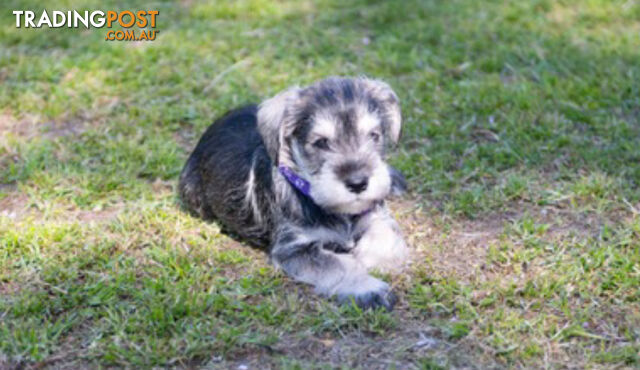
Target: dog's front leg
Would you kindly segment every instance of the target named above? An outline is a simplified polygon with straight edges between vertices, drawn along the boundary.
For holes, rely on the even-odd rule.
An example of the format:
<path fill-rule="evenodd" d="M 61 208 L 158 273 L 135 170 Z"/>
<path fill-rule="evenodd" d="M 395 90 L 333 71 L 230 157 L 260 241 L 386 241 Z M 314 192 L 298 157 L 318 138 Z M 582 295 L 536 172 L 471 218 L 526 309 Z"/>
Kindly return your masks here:
<path fill-rule="evenodd" d="M 408 251 L 397 222 L 394 220 L 386 206 L 382 206 L 364 217 L 357 226 L 362 234 L 353 250 L 353 253 L 357 261 L 363 265 L 366 269 L 377 268 L 384 271 L 397 271 L 402 267 L 408 256 Z"/>
<path fill-rule="evenodd" d="M 277 235 L 271 252 L 271 256 L 274 263 L 294 279 L 314 286 L 317 293 L 330 297 L 335 296 L 341 304 L 353 301 L 362 308 L 373 308 L 382 306 L 391 311 L 396 301 L 396 297 L 391 291 L 388 284 L 367 274 L 365 267 L 350 254 L 338 253 L 323 248 L 324 243 L 335 243 L 335 241 L 317 237 L 319 233 L 307 230 L 307 232 L 284 231 Z"/>

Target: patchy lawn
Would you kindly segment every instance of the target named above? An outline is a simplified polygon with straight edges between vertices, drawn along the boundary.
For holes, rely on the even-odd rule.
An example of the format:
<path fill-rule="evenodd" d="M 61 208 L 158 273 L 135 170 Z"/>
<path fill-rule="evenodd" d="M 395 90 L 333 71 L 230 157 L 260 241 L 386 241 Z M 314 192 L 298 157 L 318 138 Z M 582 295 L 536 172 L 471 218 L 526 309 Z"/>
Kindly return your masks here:
<path fill-rule="evenodd" d="M 350 367 L 373 368 L 640 367 L 640 2 L 627 0 L 543 1 L 337 1 L 194 1 L 141 3 L 88 0 L 47 1 L 47 10 L 158 9 L 158 36 L 154 42 L 106 42 L 106 29 L 17 29 L 11 11 L 0 12 L 0 367 L 75 368 L 106 366 L 147 367 Z M 212 119 L 235 105 L 263 99 L 292 84 L 305 84 L 326 76 L 363 74 L 388 80 L 402 100 L 405 125 L 401 144 L 390 160 L 408 176 L 412 190 L 408 196 L 391 204 L 414 251 L 412 268 L 400 276 L 386 276 L 401 298 L 395 312 L 365 312 L 323 301 L 271 268 L 265 255 L 222 235 L 217 225 L 204 223 L 180 211 L 176 204 L 176 178 L 190 150 Z M 2 8 L 43 10 L 40 0 L 7 0 Z"/>

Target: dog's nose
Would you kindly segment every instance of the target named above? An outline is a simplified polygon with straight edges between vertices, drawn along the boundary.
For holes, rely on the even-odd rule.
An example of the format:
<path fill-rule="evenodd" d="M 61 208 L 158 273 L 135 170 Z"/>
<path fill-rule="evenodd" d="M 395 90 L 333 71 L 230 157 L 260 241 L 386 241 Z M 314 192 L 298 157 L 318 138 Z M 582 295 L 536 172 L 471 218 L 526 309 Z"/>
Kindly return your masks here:
<path fill-rule="evenodd" d="M 357 194 L 365 191 L 368 185 L 368 176 L 357 175 L 355 176 L 351 176 L 345 180 L 345 184 L 348 189 L 352 192 Z"/>

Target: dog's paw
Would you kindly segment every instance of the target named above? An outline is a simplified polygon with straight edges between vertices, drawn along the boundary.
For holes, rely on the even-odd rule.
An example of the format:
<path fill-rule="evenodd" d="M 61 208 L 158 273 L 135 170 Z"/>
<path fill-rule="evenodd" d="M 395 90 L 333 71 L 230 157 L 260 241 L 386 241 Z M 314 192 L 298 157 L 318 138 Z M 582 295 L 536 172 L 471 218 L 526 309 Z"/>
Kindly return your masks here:
<path fill-rule="evenodd" d="M 391 290 L 390 286 L 386 283 L 370 276 L 359 282 L 354 282 L 353 285 L 343 287 L 336 295 L 337 301 L 341 304 L 350 304 L 354 303 L 359 307 L 363 309 L 374 309 L 382 307 L 391 312 L 397 301 L 397 297 Z"/>

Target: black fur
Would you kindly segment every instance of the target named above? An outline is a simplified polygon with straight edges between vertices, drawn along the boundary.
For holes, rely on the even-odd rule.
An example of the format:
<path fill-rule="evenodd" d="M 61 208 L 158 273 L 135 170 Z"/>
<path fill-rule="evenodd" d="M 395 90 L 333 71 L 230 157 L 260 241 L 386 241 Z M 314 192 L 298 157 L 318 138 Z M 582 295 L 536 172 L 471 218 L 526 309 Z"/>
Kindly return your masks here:
<path fill-rule="evenodd" d="M 185 207 L 203 219 L 218 221 L 226 229 L 259 246 L 267 246 L 270 239 L 270 227 L 263 227 L 257 224 L 251 212 L 243 210 L 245 194 L 242 190 L 247 181 L 252 163 L 255 163 L 256 183 L 262 197 L 257 201 L 264 214 L 269 214 L 269 206 L 273 201 L 271 174 L 272 164 L 256 127 L 256 105 L 250 105 L 229 112 L 210 126 L 203 135 L 188 160 L 180 176 L 179 193 Z M 267 226 L 272 226 L 271 222 L 267 219 Z"/>

